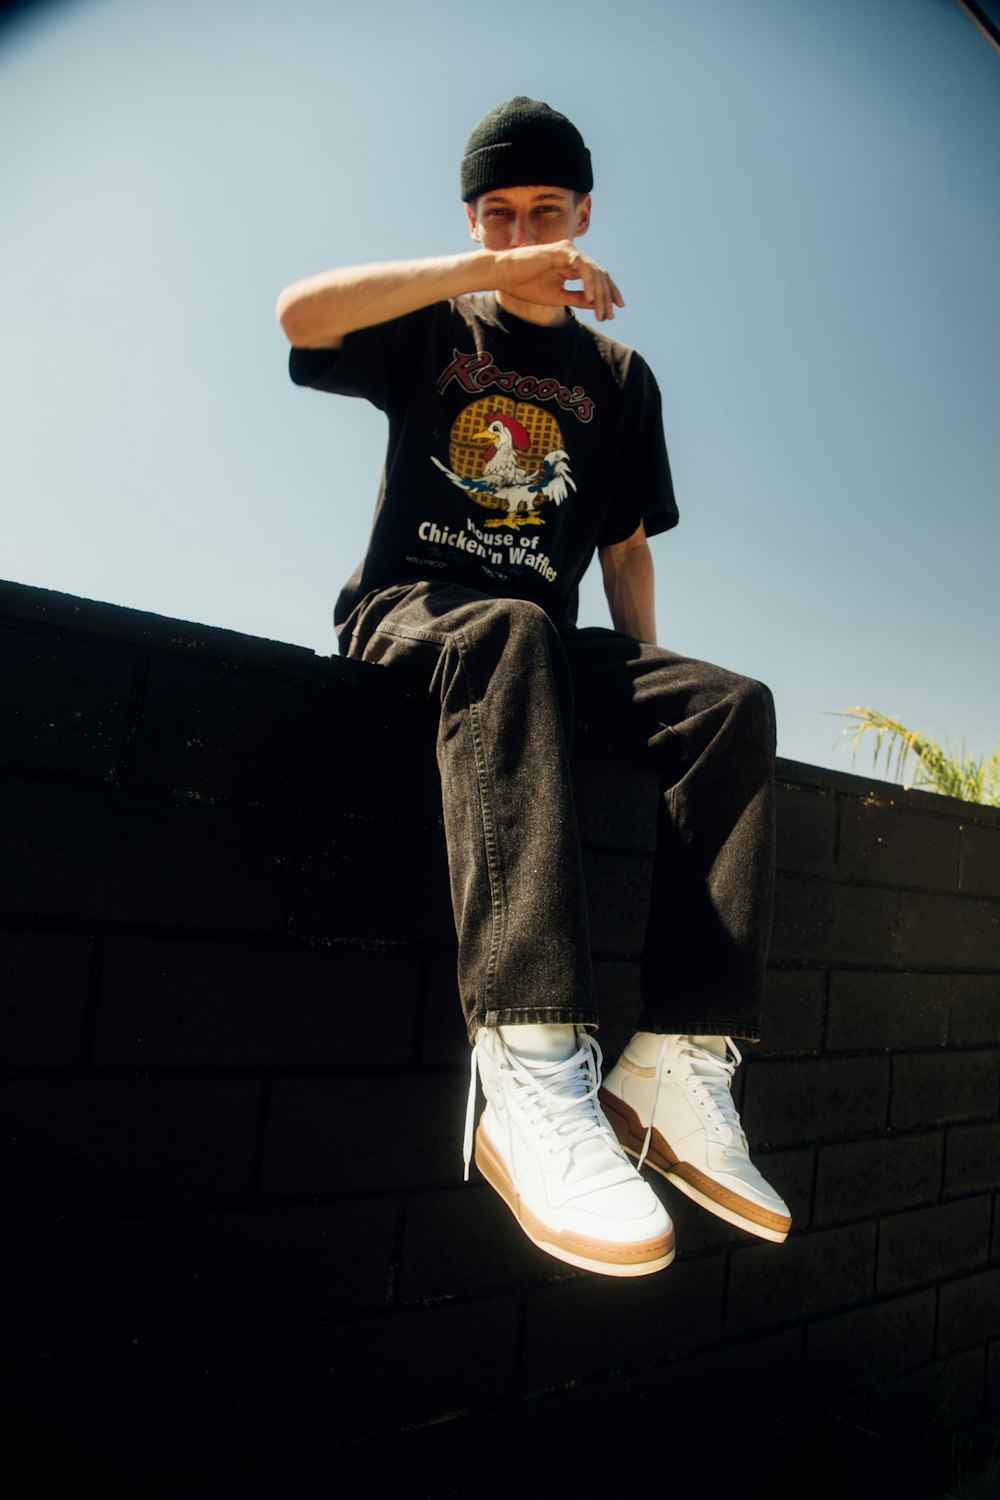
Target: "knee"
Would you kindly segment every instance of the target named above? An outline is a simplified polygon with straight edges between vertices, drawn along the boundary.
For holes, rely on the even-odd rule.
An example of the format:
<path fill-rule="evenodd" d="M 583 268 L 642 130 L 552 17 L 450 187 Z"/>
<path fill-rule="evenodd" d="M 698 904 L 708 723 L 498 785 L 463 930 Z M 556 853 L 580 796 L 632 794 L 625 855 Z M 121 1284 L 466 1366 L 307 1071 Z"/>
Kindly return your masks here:
<path fill-rule="evenodd" d="M 552 622 L 542 607 L 529 600 L 514 598 L 506 598 L 496 601 L 503 617 L 509 621 L 513 629 L 531 632 L 547 632 L 553 629 Z"/>
<path fill-rule="evenodd" d="M 773 695 L 766 685 L 756 680 L 742 677 L 735 677 L 732 697 L 735 707 L 745 724 L 750 726 L 763 737 L 767 737 L 772 745 L 776 740 L 776 716 Z"/>
<path fill-rule="evenodd" d="M 531 601 L 514 598 L 500 598 L 490 601 L 481 624 L 487 634 L 501 646 L 524 650 L 539 646 L 547 647 L 558 638 L 558 632 L 544 609 Z"/>

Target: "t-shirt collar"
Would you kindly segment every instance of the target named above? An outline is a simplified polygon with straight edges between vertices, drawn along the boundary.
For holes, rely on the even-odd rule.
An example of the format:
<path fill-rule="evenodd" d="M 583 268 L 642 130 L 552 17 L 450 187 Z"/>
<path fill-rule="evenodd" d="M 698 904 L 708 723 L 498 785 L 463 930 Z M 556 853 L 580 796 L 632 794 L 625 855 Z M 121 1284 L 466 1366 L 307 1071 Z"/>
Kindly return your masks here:
<path fill-rule="evenodd" d="M 537 338 L 548 342 L 565 341 L 574 337 L 579 326 L 571 308 L 567 308 L 568 316 L 565 322 L 557 325 L 538 324 L 521 318 L 501 306 L 492 292 L 488 296 L 491 318 L 504 332 L 516 335 L 521 338 Z"/>

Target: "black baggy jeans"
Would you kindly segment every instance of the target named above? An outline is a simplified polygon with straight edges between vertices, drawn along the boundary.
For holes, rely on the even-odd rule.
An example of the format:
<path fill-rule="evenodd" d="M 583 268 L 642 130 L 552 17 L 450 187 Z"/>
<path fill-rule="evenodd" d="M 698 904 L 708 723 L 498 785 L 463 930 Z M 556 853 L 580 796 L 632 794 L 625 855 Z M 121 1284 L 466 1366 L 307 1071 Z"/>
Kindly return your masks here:
<path fill-rule="evenodd" d="M 638 1030 L 757 1037 L 770 924 L 773 881 L 775 732 L 772 696 L 762 684 L 602 628 L 559 628 L 537 604 L 430 581 L 390 587 L 363 599 L 339 631 L 344 654 L 397 670 L 436 698 L 440 709 L 437 750 L 458 950 L 459 990 L 471 1040 L 481 1026 L 554 1021 L 596 1025 L 583 869 L 567 750 L 576 716 L 644 746 L 658 768 L 661 790 L 651 905 L 642 964 L 642 1008 Z"/>

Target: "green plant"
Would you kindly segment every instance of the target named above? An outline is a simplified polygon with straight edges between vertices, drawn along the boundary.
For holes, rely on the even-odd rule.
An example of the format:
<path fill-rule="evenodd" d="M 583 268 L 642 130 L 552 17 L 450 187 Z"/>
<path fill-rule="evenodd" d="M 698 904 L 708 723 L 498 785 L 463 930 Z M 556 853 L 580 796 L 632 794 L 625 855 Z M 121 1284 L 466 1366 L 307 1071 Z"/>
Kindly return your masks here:
<path fill-rule="evenodd" d="M 946 741 L 945 748 L 921 733 L 913 730 L 872 708 L 855 706 L 842 715 L 854 721 L 853 727 L 843 730 L 844 735 L 852 734 L 855 755 L 864 735 L 874 733 L 873 767 L 877 769 L 881 755 L 884 750 L 887 770 L 902 782 L 906 762 L 913 756 L 917 764 L 912 785 L 962 800 L 992 806 L 1000 806 L 1000 737 L 994 755 L 988 760 L 967 755 L 963 744 L 960 753 L 955 753 Z"/>

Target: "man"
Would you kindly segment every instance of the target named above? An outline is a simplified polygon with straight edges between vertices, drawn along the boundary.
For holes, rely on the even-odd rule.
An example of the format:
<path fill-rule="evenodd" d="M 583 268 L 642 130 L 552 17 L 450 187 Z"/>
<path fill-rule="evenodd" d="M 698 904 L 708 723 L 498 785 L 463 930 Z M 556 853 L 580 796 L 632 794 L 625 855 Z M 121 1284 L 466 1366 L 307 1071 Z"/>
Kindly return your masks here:
<path fill-rule="evenodd" d="M 761 685 L 657 649 L 649 536 L 677 522 L 656 384 L 640 356 L 578 322 L 574 308 L 607 322 L 624 300 L 609 273 L 576 247 L 590 225 L 591 156 L 574 125 L 547 105 L 520 96 L 488 112 L 471 134 L 461 168 L 462 195 L 477 252 L 335 270 L 292 285 L 278 301 L 296 383 L 371 400 L 389 417 L 389 446 L 368 554 L 338 600 L 336 623 L 342 651 L 419 682 L 441 706 L 437 748 L 458 946 L 459 987 L 473 1053 L 465 1151 L 468 1172 L 477 1068 L 487 1102 L 476 1136 L 476 1163 L 539 1248 L 573 1265 L 616 1276 L 646 1275 L 671 1263 L 675 1242 L 668 1214 L 626 1153 L 641 1158 L 714 1213 L 772 1241 L 786 1238 L 789 1210 L 751 1163 L 729 1088 L 739 1055 L 731 1035 L 755 1039 L 770 919 L 774 732 L 770 695 Z M 643 962 L 640 1027 L 601 1090 L 584 887 L 566 751 L 576 711 L 646 747 L 659 769 L 663 794 L 649 927 Z M 577 585 L 597 549 L 614 630 L 575 628 Z"/>

